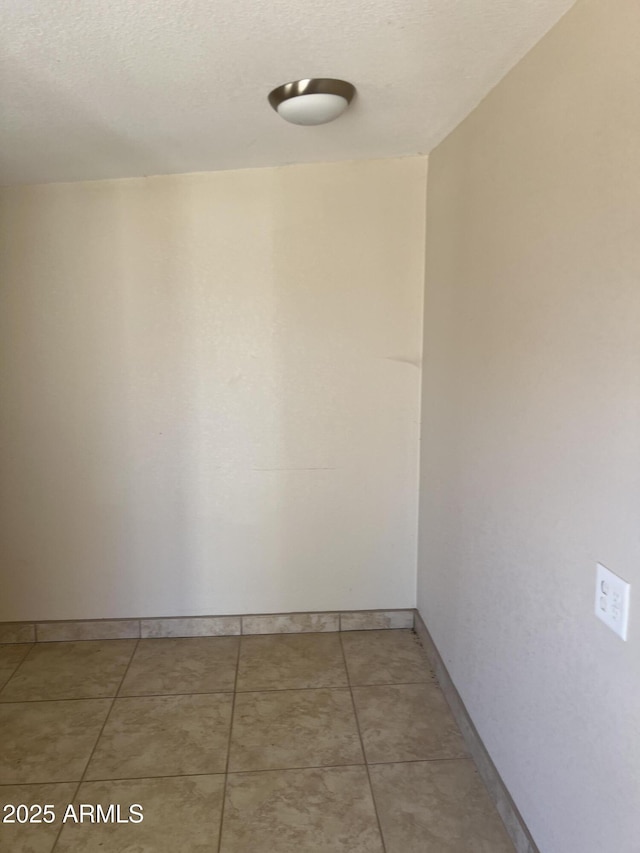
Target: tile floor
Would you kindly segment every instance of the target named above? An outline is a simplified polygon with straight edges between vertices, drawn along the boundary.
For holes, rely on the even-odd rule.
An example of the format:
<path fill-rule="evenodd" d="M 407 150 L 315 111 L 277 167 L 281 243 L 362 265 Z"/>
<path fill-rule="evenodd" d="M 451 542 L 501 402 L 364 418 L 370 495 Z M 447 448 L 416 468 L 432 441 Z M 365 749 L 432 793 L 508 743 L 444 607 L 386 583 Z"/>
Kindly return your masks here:
<path fill-rule="evenodd" d="M 406 629 L 341 633 L 60 642 L 0 646 L 0 804 L 53 804 L 57 820 L 50 824 L 0 824 L 0 853 L 231 853 L 510 853 L 512 846 L 484 788 L 414 634 Z M 121 819 L 128 817 L 130 804 L 141 804 L 145 814 L 142 823 L 61 823 L 67 804 L 120 804 Z"/>

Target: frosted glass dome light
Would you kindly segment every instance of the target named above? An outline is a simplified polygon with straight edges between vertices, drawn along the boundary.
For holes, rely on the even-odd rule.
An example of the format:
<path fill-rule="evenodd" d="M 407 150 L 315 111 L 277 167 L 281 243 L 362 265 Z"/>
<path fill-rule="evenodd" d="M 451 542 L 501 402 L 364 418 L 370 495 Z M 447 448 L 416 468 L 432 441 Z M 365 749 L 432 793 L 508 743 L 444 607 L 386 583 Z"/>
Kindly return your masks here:
<path fill-rule="evenodd" d="M 282 118 L 289 122 L 300 125 L 317 125 L 326 123 L 338 118 L 346 109 L 355 95 L 355 86 L 345 81 L 329 78 L 314 78 L 301 80 L 285 84 L 274 89 L 268 96 L 270 104 Z"/>

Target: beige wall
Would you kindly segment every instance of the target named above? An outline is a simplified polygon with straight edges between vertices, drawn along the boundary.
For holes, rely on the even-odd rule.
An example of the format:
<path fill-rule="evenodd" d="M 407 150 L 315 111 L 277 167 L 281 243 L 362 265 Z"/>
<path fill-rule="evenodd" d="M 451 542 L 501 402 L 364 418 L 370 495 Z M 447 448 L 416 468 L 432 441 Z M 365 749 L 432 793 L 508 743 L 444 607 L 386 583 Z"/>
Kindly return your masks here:
<path fill-rule="evenodd" d="M 417 158 L 146 179 L 16 188 L 1 193 L 0 278 L 2 282 L 0 483 L 2 506 L 0 620 L 414 606 L 415 598 L 419 405 L 425 211 L 426 159 Z"/>
<path fill-rule="evenodd" d="M 640 599 L 640 432 L 640 64 L 638 60 L 640 5 L 634 0 L 586 0 L 575 7 L 430 157 L 428 198 L 419 581 L 419 607 L 478 728 L 543 853 L 638 853 L 640 849 Z M 625 644 L 593 616 L 595 567 L 599 560 L 633 584 L 629 642 Z"/>

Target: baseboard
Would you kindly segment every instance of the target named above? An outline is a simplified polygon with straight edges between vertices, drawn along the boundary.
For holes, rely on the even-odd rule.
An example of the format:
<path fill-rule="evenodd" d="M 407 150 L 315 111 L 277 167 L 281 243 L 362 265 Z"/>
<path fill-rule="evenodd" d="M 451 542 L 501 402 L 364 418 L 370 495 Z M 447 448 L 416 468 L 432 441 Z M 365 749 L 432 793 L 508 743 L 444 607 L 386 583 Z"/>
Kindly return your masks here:
<path fill-rule="evenodd" d="M 450 676 L 439 652 L 419 612 L 415 610 L 414 629 L 419 637 L 444 695 L 464 738 L 470 753 L 510 836 L 518 853 L 540 853 L 525 823 L 508 791 L 472 721 L 466 708 Z"/>
<path fill-rule="evenodd" d="M 391 610 L 372 610 L 257 614 L 230 616 L 210 616 L 75 620 L 55 621 L 9 622 L 0 623 L 0 643 L 21 643 L 146 638 L 221 636 L 391 629 L 414 628 L 414 609 Z"/>

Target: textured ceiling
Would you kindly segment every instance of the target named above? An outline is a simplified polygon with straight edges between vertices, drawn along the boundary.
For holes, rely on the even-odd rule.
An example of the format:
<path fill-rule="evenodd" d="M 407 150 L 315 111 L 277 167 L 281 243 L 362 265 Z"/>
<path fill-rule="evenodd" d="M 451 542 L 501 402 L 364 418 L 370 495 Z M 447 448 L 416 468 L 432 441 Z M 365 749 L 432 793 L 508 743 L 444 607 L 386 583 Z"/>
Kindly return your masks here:
<path fill-rule="evenodd" d="M 238 168 L 304 162 L 410 155 L 430 151 L 573 4 L 570 0 L 249 0 L 3 0 L 0 10 L 0 183 L 63 181 Z M 333 124 L 312 128 L 287 125 L 268 106 L 266 94 L 278 84 L 309 75 L 347 78 L 358 87 L 358 95 L 349 111 Z"/>

